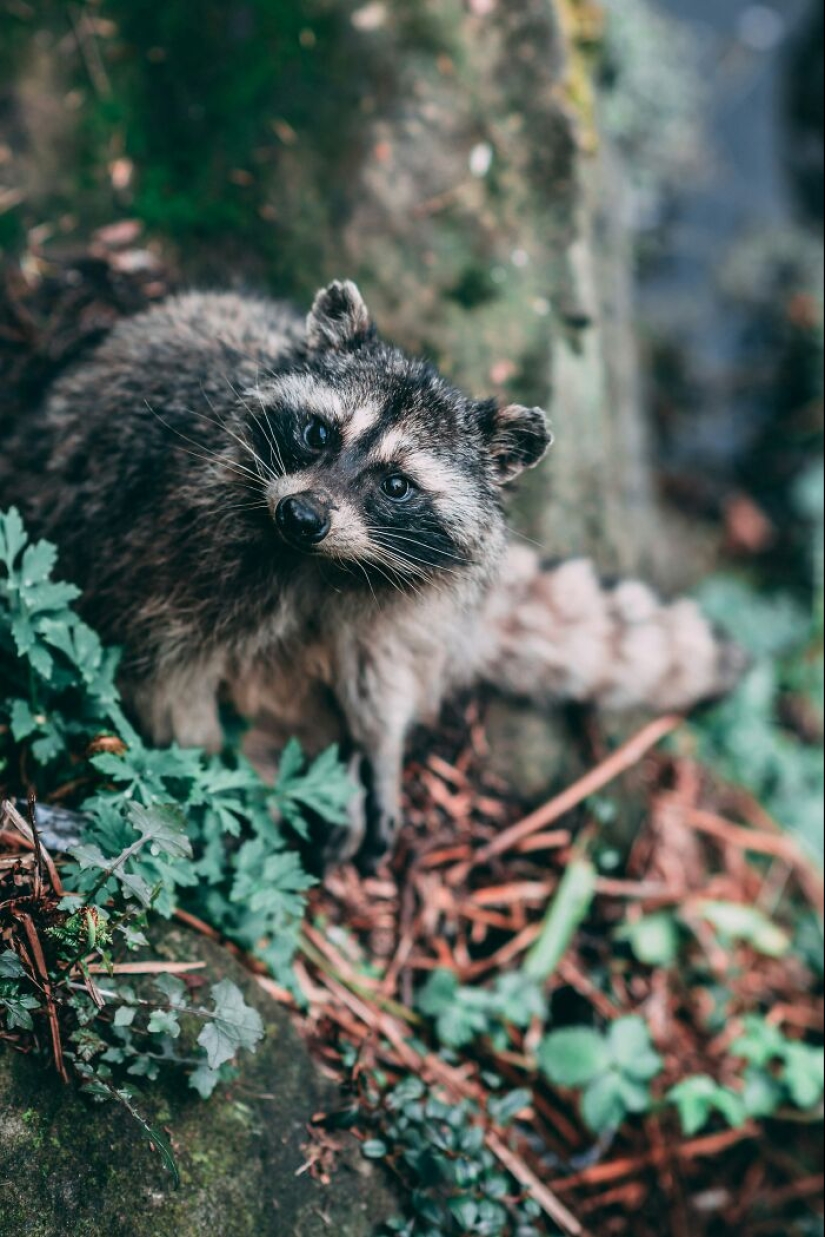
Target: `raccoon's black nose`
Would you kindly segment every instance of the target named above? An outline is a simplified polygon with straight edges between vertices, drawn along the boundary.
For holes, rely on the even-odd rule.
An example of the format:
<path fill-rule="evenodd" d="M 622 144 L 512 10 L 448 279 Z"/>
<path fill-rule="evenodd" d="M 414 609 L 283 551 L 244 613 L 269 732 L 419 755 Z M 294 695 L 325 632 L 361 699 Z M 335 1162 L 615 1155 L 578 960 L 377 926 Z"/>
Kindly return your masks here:
<path fill-rule="evenodd" d="M 282 500 L 277 509 L 276 517 L 278 525 L 284 535 L 291 541 L 308 546 L 319 545 L 328 535 L 331 528 L 331 520 L 329 510 L 312 494 L 302 494 L 288 497 Z"/>

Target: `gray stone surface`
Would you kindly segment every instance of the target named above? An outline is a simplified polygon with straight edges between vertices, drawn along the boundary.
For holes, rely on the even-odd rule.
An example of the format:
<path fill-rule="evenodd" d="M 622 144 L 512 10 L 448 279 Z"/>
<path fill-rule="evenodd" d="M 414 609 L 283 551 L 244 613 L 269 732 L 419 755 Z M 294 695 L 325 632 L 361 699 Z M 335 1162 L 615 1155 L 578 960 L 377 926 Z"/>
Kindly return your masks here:
<path fill-rule="evenodd" d="M 57 1081 L 39 1062 L 0 1048 L 0 1237 L 287 1237 L 370 1237 L 399 1209 L 380 1171 L 362 1160 L 353 1141 L 328 1187 L 316 1183 L 308 1173 L 298 1175 L 306 1161 L 307 1125 L 315 1114 L 340 1104 L 335 1088 L 324 1082 L 285 1013 L 227 953 L 207 941 L 170 928 L 163 936 L 157 953 L 168 958 L 206 961 L 209 979 L 232 978 L 265 1018 L 268 1037 L 255 1056 L 245 1055 L 239 1079 L 204 1104 L 185 1084 L 170 1079 L 147 1090 L 147 1115 L 170 1132 L 183 1182 L 176 1193 L 158 1158 L 119 1107 L 91 1103 Z"/>

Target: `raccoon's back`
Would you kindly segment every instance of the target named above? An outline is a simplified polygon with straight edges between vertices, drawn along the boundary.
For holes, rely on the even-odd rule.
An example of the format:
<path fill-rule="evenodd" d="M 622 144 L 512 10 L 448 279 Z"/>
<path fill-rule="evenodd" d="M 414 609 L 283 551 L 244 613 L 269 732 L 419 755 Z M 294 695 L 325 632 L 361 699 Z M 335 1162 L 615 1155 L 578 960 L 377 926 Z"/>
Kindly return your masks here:
<path fill-rule="evenodd" d="M 162 455 L 169 421 L 178 434 L 189 434 L 210 415 L 218 416 L 248 388 L 302 346 L 304 323 L 289 305 L 235 293 L 192 293 L 179 296 L 134 317 L 122 320 L 93 352 L 62 375 L 36 408 L 8 402 L 0 410 L 0 482 L 3 506 L 19 505 L 36 532 L 60 536 L 60 522 L 76 500 L 84 502 L 86 519 L 91 520 L 98 502 L 104 506 L 127 476 L 144 465 L 151 467 L 153 452 Z"/>

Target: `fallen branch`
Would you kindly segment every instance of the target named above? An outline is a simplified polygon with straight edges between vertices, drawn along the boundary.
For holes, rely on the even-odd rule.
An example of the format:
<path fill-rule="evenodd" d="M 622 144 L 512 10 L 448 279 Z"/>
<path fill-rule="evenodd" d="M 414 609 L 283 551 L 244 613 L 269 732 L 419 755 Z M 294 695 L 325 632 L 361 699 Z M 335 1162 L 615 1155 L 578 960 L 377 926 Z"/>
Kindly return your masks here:
<path fill-rule="evenodd" d="M 453 869 L 448 876 L 448 883 L 454 887 L 464 883 L 473 868 L 484 865 L 492 859 L 515 849 L 526 839 L 546 829 L 641 762 L 648 753 L 683 724 L 683 717 L 672 715 L 661 718 L 647 726 L 600 765 L 552 800 L 519 823 L 504 831 L 475 854 L 472 860 Z"/>

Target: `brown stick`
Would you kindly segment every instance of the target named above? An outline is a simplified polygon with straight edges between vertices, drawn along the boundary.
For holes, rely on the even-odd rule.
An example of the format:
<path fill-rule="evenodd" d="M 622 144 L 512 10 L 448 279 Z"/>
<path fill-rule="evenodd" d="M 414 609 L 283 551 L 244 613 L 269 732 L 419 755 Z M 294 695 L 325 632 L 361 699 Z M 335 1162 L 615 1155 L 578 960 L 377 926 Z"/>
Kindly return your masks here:
<path fill-rule="evenodd" d="M 825 909 L 825 886 L 814 865 L 809 861 L 793 838 L 789 834 L 769 832 L 736 825 L 712 813 L 692 807 L 687 814 L 687 820 L 695 830 L 746 852 L 765 855 L 784 860 L 791 864 L 804 893 L 820 913 Z"/>
<path fill-rule="evenodd" d="M 713 1157 L 745 1141 L 760 1137 L 760 1131 L 755 1125 L 750 1124 L 740 1130 L 735 1130 L 682 1144 L 669 1153 L 665 1150 L 656 1150 L 645 1156 L 616 1161 L 588 1169 L 577 1175 L 553 1183 L 553 1190 L 559 1194 L 567 1194 L 581 1187 L 604 1185 L 629 1177 L 666 1162 L 669 1154 L 679 1159 L 688 1160 Z"/>
<path fill-rule="evenodd" d="M 517 847 L 519 843 L 545 829 L 572 811 L 588 798 L 602 790 L 623 774 L 638 765 L 648 753 L 683 724 L 683 716 L 671 715 L 659 719 L 646 727 L 601 764 L 561 794 L 519 823 L 504 831 L 486 846 L 480 849 L 469 863 L 459 865 L 448 875 L 448 882 L 454 886 L 463 884 L 472 869 Z"/>
<path fill-rule="evenodd" d="M 46 963 L 39 937 L 32 919 L 28 915 L 20 917 L 19 921 L 23 926 L 44 995 L 46 1006 L 46 1014 L 49 1024 L 55 1067 L 63 1082 L 68 1084 L 69 1078 L 65 1063 L 56 1006 Z"/>

